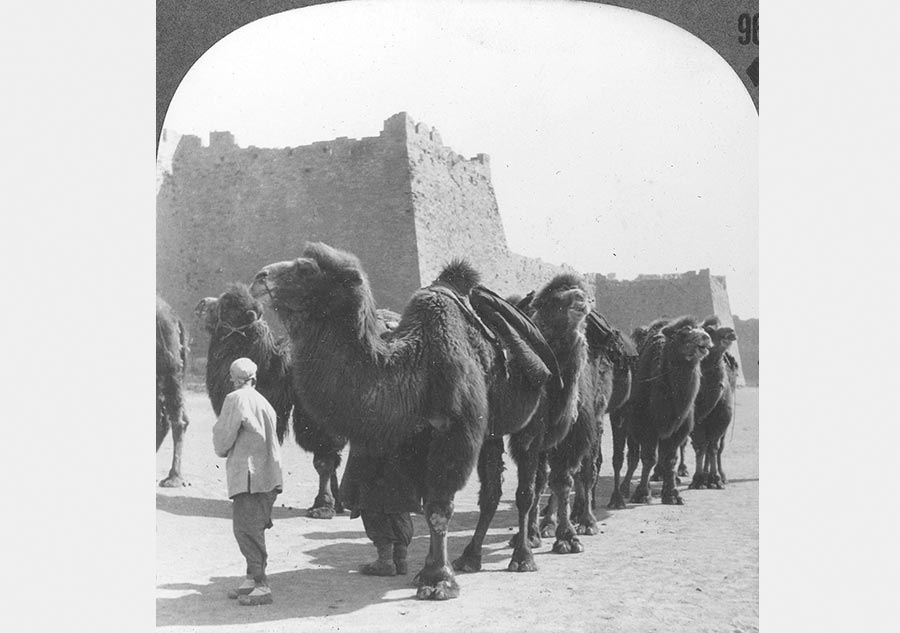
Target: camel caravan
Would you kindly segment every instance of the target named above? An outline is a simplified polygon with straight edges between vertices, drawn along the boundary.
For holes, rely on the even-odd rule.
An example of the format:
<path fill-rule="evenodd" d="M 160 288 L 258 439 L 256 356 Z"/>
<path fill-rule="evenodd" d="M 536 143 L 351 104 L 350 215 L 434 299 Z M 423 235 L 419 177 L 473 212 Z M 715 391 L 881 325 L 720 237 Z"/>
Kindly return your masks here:
<path fill-rule="evenodd" d="M 726 481 L 721 462 L 726 432 L 733 419 L 738 364 L 728 350 L 737 336 L 714 317 L 660 320 L 625 335 L 593 309 L 583 280 L 572 274 L 559 275 L 524 296 L 504 299 L 482 285 L 477 271 L 464 261 L 451 261 L 432 284 L 415 292 L 401 315 L 378 309 L 366 274 L 356 256 L 321 243 L 310 243 L 295 260 L 268 264 L 247 285 L 235 284 L 218 297 L 200 298 L 195 315 L 210 335 L 205 384 L 212 409 L 219 416 L 230 390 L 229 369 L 239 359 L 250 359 L 257 367 L 256 388 L 272 406 L 279 445 L 291 432 L 298 446 L 311 454 L 320 486 L 306 516 L 326 520 L 345 510 L 337 473 L 345 446 L 375 455 L 402 455 L 397 467 L 410 482 L 429 529 L 430 549 L 415 579 L 419 599 L 445 600 L 460 596 L 455 574 L 481 571 L 482 545 L 500 500 L 505 445 L 517 469 L 518 530 L 511 540 L 510 572 L 538 571 L 531 551 L 546 538 L 554 538 L 553 552 L 567 554 L 585 551 L 581 537 L 597 534 L 596 485 L 602 462 L 600 447 L 603 418 L 608 415 L 613 436 L 613 491 L 607 507 L 614 509 L 652 501 L 650 483 L 655 467 L 662 482 L 661 503 L 680 505 L 678 454 L 690 440 L 697 463 L 690 488 L 721 489 Z M 188 351 L 186 328 L 164 301 L 157 300 L 157 452 L 169 429 L 175 442 L 172 470 L 161 486 L 182 486 L 181 447 L 188 424 L 182 392 Z M 447 539 L 456 496 L 475 469 L 479 479 L 479 519 L 472 538 L 457 558 L 451 557 Z M 365 573 L 388 575 L 406 572 L 405 544 L 386 551 L 378 544 L 379 558 Z M 263 318 L 265 308 L 273 312 L 289 334 L 278 341 Z M 643 469 L 632 494 L 631 481 L 639 462 Z M 551 495 L 542 511 L 538 504 L 547 486 Z M 627 470 L 621 478 L 627 448 Z"/>

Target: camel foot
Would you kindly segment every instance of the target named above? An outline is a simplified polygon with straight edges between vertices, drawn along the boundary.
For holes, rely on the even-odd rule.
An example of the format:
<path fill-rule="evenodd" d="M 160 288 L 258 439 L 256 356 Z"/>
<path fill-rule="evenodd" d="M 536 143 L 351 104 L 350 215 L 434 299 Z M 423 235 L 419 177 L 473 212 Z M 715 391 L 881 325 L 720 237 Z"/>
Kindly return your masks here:
<path fill-rule="evenodd" d="M 555 542 L 552 549 L 553 552 L 559 554 L 569 554 L 580 553 L 584 551 L 584 547 L 576 536 L 572 536 L 564 539 L 560 539 Z"/>
<path fill-rule="evenodd" d="M 186 486 L 187 484 L 180 475 L 176 474 L 170 473 L 166 478 L 159 482 L 159 486 L 165 488 L 176 488 Z"/>
<path fill-rule="evenodd" d="M 639 486 L 635 491 L 631 498 L 631 503 L 650 503 L 652 496 L 648 488 L 643 488 Z"/>
<path fill-rule="evenodd" d="M 612 494 L 609 503 L 607 504 L 607 508 L 612 509 L 626 509 L 626 504 L 624 498 L 623 493 L 615 489 Z"/>
<path fill-rule="evenodd" d="M 418 585 L 416 597 L 421 600 L 445 600 L 457 598 L 460 592 L 459 587 L 449 567 L 442 567 L 437 569 L 425 567 L 415 576 L 415 581 Z"/>
<path fill-rule="evenodd" d="M 661 500 L 663 504 L 670 505 L 684 505 L 684 501 L 677 490 L 672 491 L 663 494 Z"/>
<path fill-rule="evenodd" d="M 453 569 L 458 572 L 467 573 L 472 573 L 481 571 L 481 556 L 470 553 L 467 548 L 461 556 L 452 562 Z"/>
<path fill-rule="evenodd" d="M 542 546 L 541 534 L 529 532 L 528 545 L 532 548 L 538 548 Z M 519 547 L 521 541 L 521 537 L 520 533 L 516 533 L 509 541 L 509 546 L 513 548 Z"/>
<path fill-rule="evenodd" d="M 598 534 L 599 530 L 597 526 L 596 521 L 584 521 L 576 523 L 575 530 L 578 535 L 585 535 L 590 536 Z"/>
<path fill-rule="evenodd" d="M 677 470 L 677 475 L 684 477 L 686 477 L 690 474 L 686 465 L 682 463 L 683 464 L 680 464 Z"/>
<path fill-rule="evenodd" d="M 623 482 L 620 487 L 619 490 L 620 495 L 624 498 L 628 498 L 631 493 L 631 486 L 629 482 Z"/>
<path fill-rule="evenodd" d="M 346 511 L 342 503 L 335 501 L 334 506 L 334 513 L 337 514 L 342 514 Z"/>
<path fill-rule="evenodd" d="M 700 489 L 706 487 L 706 476 L 702 473 L 695 473 L 694 477 L 688 487 L 690 489 Z"/>
<path fill-rule="evenodd" d="M 662 481 L 662 477 L 659 472 L 655 472 L 651 475 L 650 480 L 652 482 L 658 482 Z"/>
<path fill-rule="evenodd" d="M 720 490 L 724 488 L 722 479 L 715 475 L 710 475 L 706 483 L 706 487 L 709 489 L 718 489 Z"/>
<path fill-rule="evenodd" d="M 331 506 L 324 506 L 318 507 L 314 506 L 307 509 L 306 514 L 307 518 L 320 519 L 332 519 L 335 514 L 335 508 Z"/>
<path fill-rule="evenodd" d="M 509 563 L 507 570 L 511 572 L 536 572 L 538 569 L 532 555 L 529 554 L 524 560 L 516 560 L 515 557 Z"/>
<path fill-rule="evenodd" d="M 540 527 L 540 533 L 541 537 L 548 538 L 554 536 L 556 532 L 557 526 L 556 522 L 552 520 L 545 517 L 542 521 Z"/>

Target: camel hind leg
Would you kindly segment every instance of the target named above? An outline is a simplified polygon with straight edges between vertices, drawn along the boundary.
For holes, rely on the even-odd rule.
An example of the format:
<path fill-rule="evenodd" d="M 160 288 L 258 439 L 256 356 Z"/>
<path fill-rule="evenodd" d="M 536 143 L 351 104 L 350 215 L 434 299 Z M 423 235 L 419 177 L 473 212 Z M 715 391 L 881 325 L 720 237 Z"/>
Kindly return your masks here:
<path fill-rule="evenodd" d="M 476 572 L 481 570 L 482 554 L 482 549 L 484 538 L 497 509 L 502 492 L 502 473 L 504 468 L 502 458 L 504 450 L 502 437 L 490 437 L 485 440 L 479 455 L 478 474 L 480 483 L 479 498 L 479 519 L 472 538 L 461 556 L 453 561 L 453 568 L 460 572 Z"/>
<path fill-rule="evenodd" d="M 182 458 L 184 435 L 189 424 L 189 420 L 184 405 L 181 377 L 177 375 L 167 375 L 164 380 L 164 396 L 162 406 L 162 412 L 166 419 L 167 426 L 171 429 L 173 442 L 173 459 L 169 474 L 159 483 L 160 487 L 174 488 L 186 485 L 182 475 Z"/>
<path fill-rule="evenodd" d="M 627 436 L 627 431 L 622 414 L 618 412 L 610 415 L 613 444 L 612 464 L 613 468 L 613 489 L 607 507 L 611 509 L 622 509 L 626 507 L 625 501 L 628 491 L 620 477 L 621 470 L 625 460 L 625 448 Z M 634 470 L 630 469 L 625 481 L 629 482 Z"/>
<path fill-rule="evenodd" d="M 327 450 L 317 450 L 313 457 L 313 464 L 319 478 L 318 492 L 313 504 L 306 512 L 306 517 L 318 519 L 332 519 L 335 514 L 335 498 L 331 491 L 337 487 L 337 480 L 336 471 L 340 456 L 328 448 Z"/>
<path fill-rule="evenodd" d="M 598 531 L 596 519 L 593 513 L 594 503 L 594 496 L 593 491 L 596 484 L 598 471 L 597 460 L 592 456 L 588 456 L 583 459 L 578 473 L 574 480 L 574 488 L 575 492 L 572 513 L 572 519 L 575 524 L 576 533 L 580 535 L 595 535 Z"/>
<path fill-rule="evenodd" d="M 631 498 L 631 503 L 649 503 L 652 497 L 650 486 L 650 478 L 657 460 L 657 439 L 644 438 L 637 441 L 639 445 L 640 451 L 639 455 L 642 466 L 642 471 L 640 481 Z M 629 467 L 627 475 L 633 472 L 632 463 L 631 451 L 629 451 Z M 637 461 L 635 457 L 635 466 Z"/>
<path fill-rule="evenodd" d="M 173 458 L 171 467 L 168 476 L 160 482 L 158 486 L 170 488 L 179 487 L 187 485 L 182 476 L 182 457 L 184 437 L 186 431 L 189 424 L 189 420 L 185 412 L 181 411 L 177 422 L 170 421 L 173 443 Z"/>
<path fill-rule="evenodd" d="M 516 493 L 516 502 L 519 520 L 518 525 L 519 531 L 513 539 L 514 550 L 507 570 L 518 572 L 538 571 L 533 557 L 532 548 L 528 536 L 531 511 L 536 502 L 535 493 L 536 472 L 538 467 L 538 455 L 533 451 L 526 451 L 517 464 L 518 476 L 518 485 Z"/>
<path fill-rule="evenodd" d="M 414 578 L 418 586 L 417 599 L 445 600 L 457 598 L 460 592 L 448 557 L 447 535 L 454 508 L 453 500 L 456 492 L 462 489 L 478 458 L 485 434 L 483 426 L 478 433 L 471 433 L 478 420 L 486 420 L 486 411 L 473 409 L 468 415 L 449 420 L 449 425 L 433 425 L 437 430 L 431 432 L 427 455 L 425 515 L 430 534 L 430 552 L 425 566 Z"/>

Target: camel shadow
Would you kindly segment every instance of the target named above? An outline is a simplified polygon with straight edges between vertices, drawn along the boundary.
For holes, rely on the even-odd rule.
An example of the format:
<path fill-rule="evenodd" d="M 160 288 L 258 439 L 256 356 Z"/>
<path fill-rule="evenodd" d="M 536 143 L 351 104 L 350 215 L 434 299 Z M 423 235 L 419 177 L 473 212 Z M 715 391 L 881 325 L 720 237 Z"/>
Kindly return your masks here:
<path fill-rule="evenodd" d="M 174 583 L 160 585 L 157 589 L 173 591 L 192 591 L 188 594 L 172 598 L 158 597 L 156 602 L 157 626 L 207 626 L 269 622 L 352 613 L 372 604 L 416 600 L 412 579 L 418 568 L 416 563 L 424 561 L 428 543 L 413 543 L 410 554 L 410 574 L 405 576 L 383 577 L 364 576 L 356 571 L 360 565 L 374 559 L 375 551 L 373 545 L 341 542 L 303 552 L 310 557 L 310 568 L 269 573 L 268 578 L 275 602 L 264 607 L 246 608 L 227 598 L 227 594 L 241 579 L 235 576 L 210 578 L 208 584 Z"/>
<path fill-rule="evenodd" d="M 172 496 L 156 493 L 156 509 L 180 516 L 189 516 L 224 519 L 232 519 L 233 509 L 232 511 L 233 501 L 225 499 L 215 499 L 179 496 Z M 305 517 L 305 510 L 280 506 L 276 503 L 272 513 L 273 519 L 280 519 L 300 517 Z"/>

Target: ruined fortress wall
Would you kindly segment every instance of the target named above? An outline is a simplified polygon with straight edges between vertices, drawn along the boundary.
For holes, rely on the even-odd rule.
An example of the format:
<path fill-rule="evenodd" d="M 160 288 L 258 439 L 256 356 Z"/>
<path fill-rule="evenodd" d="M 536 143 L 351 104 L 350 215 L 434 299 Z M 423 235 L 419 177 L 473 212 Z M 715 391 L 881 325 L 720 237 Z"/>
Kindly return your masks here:
<path fill-rule="evenodd" d="M 356 254 L 361 259 L 379 304 L 399 310 L 420 284 L 404 133 L 388 121 L 380 136 L 355 140 L 343 138 L 302 147 L 278 149 L 239 148 L 229 133 L 211 133 L 209 147 L 202 147 L 198 137 L 183 136 L 173 157 L 171 174 L 166 174 L 157 199 L 157 290 L 185 318 L 201 297 L 221 294 L 232 280 L 248 282 L 254 273 L 268 263 L 298 257 L 305 241 L 323 241 Z"/>
<path fill-rule="evenodd" d="M 454 258 L 465 258 L 478 270 L 485 285 L 502 295 L 523 294 L 544 285 L 561 272 L 576 272 L 571 267 L 555 265 L 513 253 L 508 250 L 501 218 L 491 180 L 489 157 L 484 153 L 467 160 L 443 144 L 439 132 L 435 129 L 406 117 L 405 125 L 410 165 L 412 198 L 414 210 L 420 277 L 424 285 L 434 280 L 444 265 Z"/>

